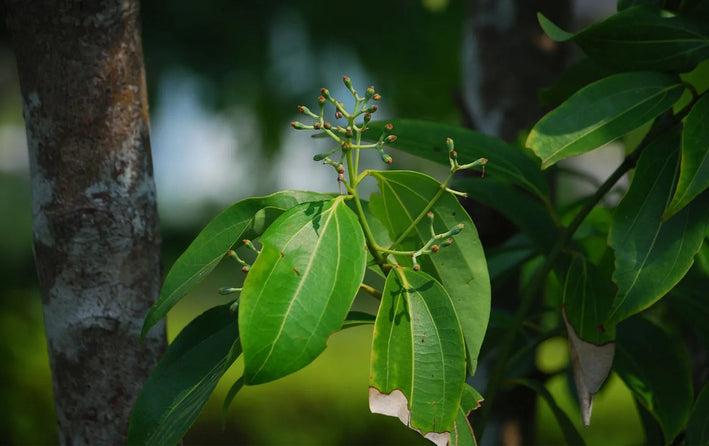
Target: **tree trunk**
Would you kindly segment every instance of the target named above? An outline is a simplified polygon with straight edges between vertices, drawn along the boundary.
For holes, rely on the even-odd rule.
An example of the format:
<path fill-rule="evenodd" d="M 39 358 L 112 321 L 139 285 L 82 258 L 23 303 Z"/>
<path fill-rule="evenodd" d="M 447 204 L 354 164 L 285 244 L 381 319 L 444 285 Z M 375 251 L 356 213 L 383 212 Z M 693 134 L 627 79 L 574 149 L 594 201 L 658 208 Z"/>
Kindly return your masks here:
<path fill-rule="evenodd" d="M 143 317 L 158 295 L 161 280 L 160 261 L 160 239 L 149 140 L 149 122 L 139 26 L 139 6 L 137 0 L 56 0 L 37 2 L 6 0 L 4 6 L 18 64 L 30 157 L 33 210 L 33 243 L 43 306 L 60 442 L 64 444 L 125 444 L 130 413 L 138 393 L 165 346 L 164 326 L 153 331 L 141 345 L 139 338 Z"/>
<path fill-rule="evenodd" d="M 544 34 L 537 20 L 537 12 L 542 12 L 554 22 L 567 29 L 571 19 L 571 6 L 569 1 L 547 0 L 469 0 L 468 5 L 468 21 L 464 38 L 462 59 L 464 87 L 461 99 L 467 126 L 511 142 L 515 141 L 519 133 L 543 116 L 544 111 L 537 98 L 538 89 L 552 85 L 566 66 L 568 46 L 556 44 Z M 481 445 L 494 444 L 513 445 L 534 443 L 536 393 L 528 389 L 519 387 L 498 394 L 486 426 L 481 426 L 473 411 L 473 421 L 477 434 L 483 433 Z M 517 231 L 506 219 L 489 207 L 478 204 L 468 208 L 477 226 L 484 245 L 487 250 L 503 242 Z M 509 281 L 493 290 L 494 307 L 514 312 L 518 304 L 519 287 L 517 279 Z M 484 362 L 478 372 L 482 376 L 489 372 L 490 362 Z M 486 384 L 479 378 L 473 381 L 476 387 L 483 389 Z M 539 371 L 529 370 L 530 374 L 540 376 Z"/>

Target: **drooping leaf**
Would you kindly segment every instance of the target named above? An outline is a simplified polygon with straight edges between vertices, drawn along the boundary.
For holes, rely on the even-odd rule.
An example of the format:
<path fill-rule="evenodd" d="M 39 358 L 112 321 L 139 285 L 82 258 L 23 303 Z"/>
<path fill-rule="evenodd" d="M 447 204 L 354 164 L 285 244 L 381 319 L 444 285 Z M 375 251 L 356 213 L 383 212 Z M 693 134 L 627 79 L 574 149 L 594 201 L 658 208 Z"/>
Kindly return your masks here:
<path fill-rule="evenodd" d="M 686 436 L 686 445 L 704 445 L 709 444 L 709 383 L 705 383 L 694 405 L 687 425 Z"/>
<path fill-rule="evenodd" d="M 229 304 L 210 309 L 196 318 L 180 332 L 161 359 L 145 384 L 135 404 L 131 418 L 127 444 L 173 445 L 179 441 L 198 416 L 221 377 L 240 354 L 239 335 L 237 317 L 229 311 Z"/>
<path fill-rule="evenodd" d="M 514 379 L 510 382 L 527 387 L 534 391 L 547 403 L 553 414 L 563 434 L 567 444 L 572 445 L 585 445 L 585 442 L 576 429 L 573 424 L 564 411 L 556 403 L 553 397 L 545 387 L 540 382 L 529 379 Z"/>
<path fill-rule="evenodd" d="M 470 385 L 464 384 L 463 392 L 453 431 L 451 433 L 449 442 L 450 446 L 477 446 L 477 442 L 471 425 L 468 419 L 469 414 L 480 407 L 481 403 L 484 399 L 480 393 Z"/>
<path fill-rule="evenodd" d="M 668 221 L 662 223 L 661 218 L 672 193 L 678 162 L 678 134 L 672 133 L 660 137 L 644 151 L 639 160 L 631 186 L 623 199 L 616 208 L 609 236 L 609 243 L 615 252 L 615 269 L 613 280 L 619 288 L 605 325 L 612 325 L 646 308 L 662 297 L 679 282 L 692 265 L 694 256 L 700 248 L 705 235 L 709 218 L 709 204 L 704 196 L 696 199 Z"/>
<path fill-rule="evenodd" d="M 618 326 L 617 331 L 616 357 L 613 367 L 637 399 L 655 418 L 661 426 L 666 443 L 670 444 L 683 428 L 688 420 L 692 404 L 692 381 L 688 355 L 681 344 L 672 339 L 659 327 L 640 317 L 636 317 L 627 320 Z"/>
<path fill-rule="evenodd" d="M 604 326 L 615 292 L 609 277 L 605 277 L 581 255 L 575 255 L 572 260 L 567 273 L 563 289 L 563 304 L 562 313 L 567 331 L 573 373 L 584 426 L 590 426 L 593 399 L 610 372 L 612 366 L 615 349 L 615 326 Z"/>
<path fill-rule="evenodd" d="M 222 427 L 226 426 L 226 418 L 230 404 L 238 393 L 244 386 L 244 379 L 242 375 L 234 383 L 230 388 L 223 402 L 221 418 L 222 418 Z"/>
<path fill-rule="evenodd" d="M 653 6 L 642 5 L 627 8 L 601 22 L 573 35 L 562 30 L 540 14 L 539 20 L 542 27 L 552 39 L 560 41 L 573 40 L 590 57 L 610 67 L 624 71 L 645 70 L 679 73 L 691 71 L 700 62 L 709 56 L 709 27 L 706 22 L 687 15 L 674 15 Z"/>
<path fill-rule="evenodd" d="M 455 142 L 455 149 L 462 163 L 468 163 L 484 157 L 489 160 L 485 168 L 486 176 L 518 185 L 533 193 L 544 201 L 549 197 L 548 185 L 535 163 L 516 148 L 496 138 L 461 127 L 419 120 L 405 119 L 398 119 L 390 121 L 369 123 L 370 128 L 365 134 L 366 138 L 377 140 L 387 122 L 391 122 L 394 126 L 392 132 L 398 137 L 392 146 L 411 154 L 445 165 L 449 164 L 448 152 L 446 146 L 446 138 L 451 137 Z"/>
<path fill-rule="evenodd" d="M 542 169 L 546 168 L 567 157 L 584 153 L 602 146 L 654 119 L 672 106 L 681 95 L 684 88 L 679 79 L 675 76 L 654 72 L 633 72 L 613 75 L 588 85 L 577 92 L 561 105 L 546 115 L 534 126 L 527 139 L 526 145 L 533 150 L 542 161 Z"/>
<path fill-rule="evenodd" d="M 244 378 L 247 385 L 263 383 L 285 376 L 307 365 L 325 349 L 328 336 L 341 328 L 361 283 L 366 265 L 366 251 L 363 233 L 355 215 L 344 202 L 345 198 L 341 196 L 329 201 L 303 203 L 292 208 L 277 219 L 261 237 L 263 248 L 253 265 L 244 283 L 240 299 L 239 322 L 245 363 Z"/>
<path fill-rule="evenodd" d="M 428 209 L 434 213 L 433 225 L 437 233 L 443 233 L 460 223 L 464 224 L 463 230 L 454 237 L 451 246 L 443 247 L 435 254 L 420 259 L 421 268 L 441 282 L 451 296 L 461 323 L 466 344 L 469 373 L 474 373 L 481 344 L 485 334 L 490 312 L 490 283 L 484 253 L 474 224 L 455 196 L 442 189 L 440 183 L 428 176 L 412 171 L 370 171 L 371 175 L 378 181 L 381 196 L 372 196 L 369 209 L 388 226 L 392 241 L 395 240 L 394 249 L 405 251 L 415 251 L 422 247 L 431 237 L 430 220 L 424 217 L 414 225 L 414 220 Z M 397 259 L 401 265 L 411 265 L 411 257 L 399 256 Z"/>
<path fill-rule="evenodd" d="M 663 219 L 668 219 L 683 208 L 692 200 L 709 187 L 709 94 L 705 93 L 694 106 L 686 118 L 682 134 L 682 151 L 679 178 L 676 190 L 670 204 L 664 214 Z"/>
<path fill-rule="evenodd" d="M 264 197 L 251 198 L 235 203 L 217 216 L 206 226 L 173 265 L 167 275 L 158 300 L 148 312 L 141 333 L 143 338 L 151 327 L 166 315 L 173 306 L 216 267 L 231 247 L 244 238 L 254 238 L 261 234 L 283 211 L 303 202 L 328 199 L 329 197 L 318 193 L 295 191 L 284 191 Z"/>
<path fill-rule="evenodd" d="M 465 348 L 459 321 L 451 298 L 441 284 L 428 274 L 408 268 L 396 267 L 388 275 L 373 335 L 370 381 L 369 403 L 371 412 L 397 417 L 405 424 L 440 446 L 447 444 L 459 410 L 465 382 Z"/>

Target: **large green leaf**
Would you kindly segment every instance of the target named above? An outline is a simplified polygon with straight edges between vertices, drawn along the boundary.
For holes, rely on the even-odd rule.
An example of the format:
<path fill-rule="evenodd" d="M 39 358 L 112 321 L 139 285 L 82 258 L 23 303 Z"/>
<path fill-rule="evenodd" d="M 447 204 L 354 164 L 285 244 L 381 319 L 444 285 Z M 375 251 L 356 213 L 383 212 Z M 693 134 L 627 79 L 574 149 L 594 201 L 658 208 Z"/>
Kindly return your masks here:
<path fill-rule="evenodd" d="M 616 354 L 614 369 L 632 392 L 638 401 L 655 417 L 662 429 L 666 444 L 670 444 L 685 425 L 689 417 L 692 404 L 692 380 L 688 355 L 681 344 L 672 339 L 660 328 L 639 316 L 623 322 L 618 326 Z"/>
<path fill-rule="evenodd" d="M 682 136 L 682 151 L 680 171 L 677 187 L 671 202 L 667 209 L 663 218 L 666 219 L 674 215 L 698 195 L 709 187 L 709 94 L 705 93 L 693 107 L 685 120 Z"/>
<path fill-rule="evenodd" d="M 140 336 L 144 337 L 149 329 L 167 314 L 176 303 L 213 270 L 231 247 L 244 238 L 254 238 L 261 234 L 269 224 L 285 210 L 303 202 L 322 200 L 330 197 L 318 193 L 295 191 L 285 191 L 264 197 L 251 198 L 235 203 L 217 216 L 206 226 L 173 265 L 167 275 L 158 300 L 148 312 Z"/>
<path fill-rule="evenodd" d="M 172 445 L 178 442 L 197 417 L 222 376 L 240 353 L 239 336 L 237 317 L 229 311 L 229 305 L 223 305 L 209 310 L 196 318 L 180 332 L 159 362 L 145 384 L 134 406 L 129 428 L 128 444 L 164 445 Z"/>
<path fill-rule="evenodd" d="M 654 119 L 672 106 L 681 95 L 684 88 L 679 79 L 675 76 L 655 72 L 633 72 L 613 75 L 588 85 L 577 92 L 561 105 L 543 117 L 534 127 L 528 137 L 526 145 L 533 150 L 542 161 L 542 168 L 546 168 L 569 156 L 581 154 L 602 146 Z"/>
<path fill-rule="evenodd" d="M 387 225 L 396 250 L 415 251 L 422 247 L 431 237 L 429 220 L 425 218 L 412 227 L 414 219 L 429 208 L 434 214 L 433 226 L 439 234 L 460 223 L 464 224 L 463 230 L 455 236 L 452 246 L 442 248 L 436 253 L 421 259 L 421 268 L 441 282 L 452 298 L 463 328 L 470 375 L 475 372 L 479 352 L 486 330 L 490 312 L 490 283 L 484 253 L 474 224 L 455 196 L 441 189 L 441 184 L 429 176 L 412 171 L 370 171 L 371 175 L 378 181 L 381 196 L 373 195 L 370 201 L 371 212 Z M 411 265 L 410 257 L 400 256 L 396 259 L 403 266 Z M 435 197 L 439 198 L 430 206 Z"/>
<path fill-rule="evenodd" d="M 546 181 L 535 163 L 516 148 L 496 138 L 461 127 L 420 120 L 406 119 L 400 119 L 391 121 L 370 123 L 365 137 L 374 139 L 378 138 L 387 122 L 393 123 L 393 132 L 397 137 L 396 141 L 391 145 L 396 148 L 423 158 L 445 165 L 449 165 L 448 152 L 445 139 L 449 137 L 455 141 L 455 149 L 462 163 L 468 163 L 486 157 L 489 161 L 485 168 L 485 173 L 493 178 L 519 185 L 543 199 L 548 199 L 549 193 Z"/>
<path fill-rule="evenodd" d="M 344 196 L 328 201 L 304 203 L 294 207 L 279 217 L 261 237 L 263 248 L 246 277 L 240 299 L 239 321 L 245 364 L 244 378 L 246 384 L 251 385 L 271 381 L 289 374 L 307 365 L 325 349 L 328 336 L 341 328 L 361 283 L 366 266 L 366 250 L 363 233 L 356 216 L 346 205 Z"/>
<path fill-rule="evenodd" d="M 612 278 L 619 288 L 606 324 L 610 326 L 646 308 L 662 297 L 679 282 L 692 265 L 694 256 L 700 248 L 705 235 L 709 218 L 709 204 L 704 196 L 695 200 L 667 222 L 662 222 L 661 218 L 672 194 L 678 163 L 678 134 L 673 133 L 665 135 L 646 148 L 639 159 L 633 180 L 627 193 L 617 207 L 609 234 L 609 243 L 615 252 L 615 271 Z"/>
<path fill-rule="evenodd" d="M 709 26 L 706 22 L 684 15 L 672 15 L 656 7 L 643 5 L 627 8 L 603 21 L 574 35 L 564 32 L 540 15 L 540 24 L 550 37 L 559 41 L 572 40 L 579 45 L 588 56 L 613 68 L 626 71 L 639 70 L 652 70 L 678 73 L 691 71 L 697 64 L 709 56 Z"/>
<path fill-rule="evenodd" d="M 405 424 L 438 444 L 446 444 L 453 429 L 459 409 L 465 381 L 465 349 L 459 321 L 451 298 L 442 286 L 432 277 L 425 273 L 408 268 L 396 267 L 388 275 L 374 329 L 370 373 L 370 408 L 372 412 L 398 417 Z"/>

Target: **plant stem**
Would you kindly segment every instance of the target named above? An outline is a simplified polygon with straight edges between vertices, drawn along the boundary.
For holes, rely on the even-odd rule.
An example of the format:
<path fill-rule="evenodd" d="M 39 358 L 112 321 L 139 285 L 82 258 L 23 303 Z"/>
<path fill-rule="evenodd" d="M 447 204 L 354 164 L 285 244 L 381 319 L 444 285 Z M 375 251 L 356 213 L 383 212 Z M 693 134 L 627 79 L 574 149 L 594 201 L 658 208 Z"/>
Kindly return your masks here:
<path fill-rule="evenodd" d="M 452 169 L 444 182 L 441 186 L 439 190 L 427 205 L 411 223 L 390 246 L 391 247 L 395 246 L 403 241 L 408 235 L 428 213 L 432 209 L 435 204 L 446 191 L 446 189 L 449 185 L 455 171 Z"/>

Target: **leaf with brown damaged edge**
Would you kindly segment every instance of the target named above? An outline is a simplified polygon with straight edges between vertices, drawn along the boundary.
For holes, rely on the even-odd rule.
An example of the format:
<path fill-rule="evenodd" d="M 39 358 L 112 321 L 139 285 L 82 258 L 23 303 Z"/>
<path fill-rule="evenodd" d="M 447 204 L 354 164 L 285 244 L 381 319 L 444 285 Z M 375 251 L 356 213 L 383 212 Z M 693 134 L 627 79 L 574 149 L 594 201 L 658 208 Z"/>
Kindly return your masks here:
<path fill-rule="evenodd" d="M 584 425 L 588 427 L 590 423 L 593 399 L 610 372 L 615 352 L 615 342 L 609 342 L 602 345 L 598 345 L 585 341 L 578 336 L 567 318 L 565 309 L 562 309 L 563 318 L 567 329 L 570 353 L 577 392 Z"/>
<path fill-rule="evenodd" d="M 369 399 L 371 412 L 397 417 L 407 426 L 419 432 L 426 438 L 439 445 L 446 445 L 455 424 L 461 402 L 465 380 L 465 351 L 462 333 L 451 297 L 435 279 L 426 273 L 407 268 L 397 267 L 390 272 L 386 282 L 373 336 Z"/>
<path fill-rule="evenodd" d="M 481 407 L 481 403 L 484 399 L 480 393 L 471 386 L 466 384 L 464 387 L 460 405 L 453 430 L 450 437 L 449 444 L 452 446 L 476 446 L 477 442 L 471 425 L 468 419 L 468 415 L 473 411 Z"/>

